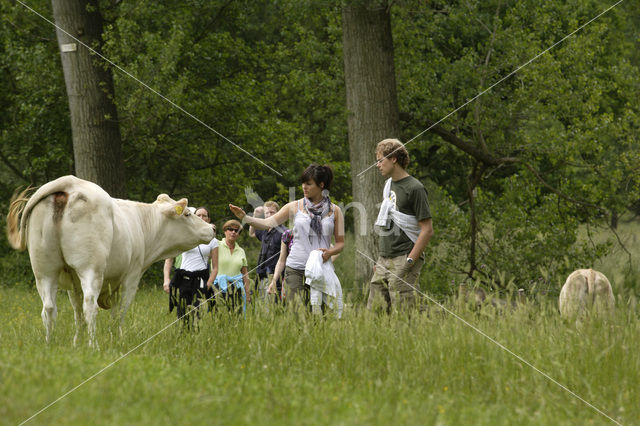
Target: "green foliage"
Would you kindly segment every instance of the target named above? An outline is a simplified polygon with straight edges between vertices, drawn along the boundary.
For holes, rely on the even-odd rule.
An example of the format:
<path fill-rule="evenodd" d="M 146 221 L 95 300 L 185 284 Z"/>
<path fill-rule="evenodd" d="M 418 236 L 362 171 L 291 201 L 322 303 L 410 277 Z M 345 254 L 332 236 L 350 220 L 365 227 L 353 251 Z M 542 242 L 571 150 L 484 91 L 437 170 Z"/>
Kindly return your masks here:
<path fill-rule="evenodd" d="M 575 267 L 593 265 L 604 253 L 608 243 L 586 244 L 578 237 L 580 226 L 597 227 L 640 201 L 640 181 L 634 167 L 639 163 L 640 40 L 637 33 L 640 11 L 625 1 L 505 80 L 511 73 L 611 5 L 603 0 L 427 2 L 404 0 L 391 3 L 399 104 L 405 142 L 494 84 L 493 88 L 439 123 L 457 137 L 497 158 L 518 159 L 485 168 L 475 192 L 478 226 L 474 277 L 494 282 L 514 280 L 524 286 L 542 281 L 551 283 Z M 336 174 L 331 197 L 343 206 L 352 201 L 343 76 L 341 9 L 347 2 L 169 0 L 160 2 L 99 2 L 106 21 L 103 53 L 132 76 L 115 69 L 116 100 L 123 138 L 129 198 L 150 202 L 162 191 L 176 198 L 187 196 L 192 205 L 207 205 L 219 226 L 229 216 L 228 202 L 247 206 L 243 190 L 250 186 L 263 198 L 286 203 L 302 169 L 312 162 L 331 163 Z M 9 197 L 18 186 L 38 185 L 73 170 L 70 124 L 54 28 L 18 4 L 0 3 L 0 211 L 7 212 Z M 470 272 L 470 177 L 478 162 L 430 131 L 408 145 L 412 159 L 409 171 L 428 185 L 436 233 L 429 247 L 421 287 L 446 295 Z M 0 262 L 11 271 L 6 283 L 30 282 L 24 256 L 11 254 L 6 243 L 0 243 Z M 29 5 L 50 17 L 50 3 L 38 0 Z M 345 280 L 350 285 L 348 262 L 356 257 L 343 256 Z M 245 150 L 276 170 L 280 176 L 247 154 Z M 149 280 L 158 280 L 155 268 Z"/>
<path fill-rule="evenodd" d="M 428 123 L 447 116 L 441 125 L 461 139 L 498 159 L 507 157 L 518 159 L 487 167 L 478 185 L 476 204 L 479 230 L 475 263 L 482 266 L 480 274 L 494 279 L 499 272 L 518 277 L 519 281 L 528 282 L 539 277 L 538 270 L 546 267 L 554 277 L 580 265 L 590 265 L 604 253 L 605 246 L 593 247 L 575 243 L 578 224 L 606 221 L 612 213 L 624 211 L 640 196 L 638 176 L 634 169 L 640 147 L 637 135 L 640 122 L 638 103 L 640 74 L 637 61 L 630 60 L 638 45 L 638 37 L 628 38 L 628 7 L 617 7 L 528 65 L 527 62 L 611 5 L 603 1 L 576 0 L 568 2 L 471 2 L 435 3 L 425 8 L 418 2 L 407 1 L 395 9 L 394 30 L 400 106 L 406 140 L 423 131 Z M 447 144 L 434 134 L 426 133 L 408 146 L 414 159 L 414 173 L 443 187 L 469 216 L 469 177 L 479 164 L 469 156 Z M 457 248 L 468 253 L 469 225 L 464 223 L 455 232 L 468 232 Z M 451 260 L 457 268 L 468 269 L 465 260 Z M 489 91 L 464 107 L 466 102 L 491 87 Z M 504 78 L 524 64 L 523 68 L 509 78 Z"/>
<path fill-rule="evenodd" d="M 297 186 L 300 171 L 312 161 L 328 162 L 339 168 L 349 159 L 340 147 L 346 140 L 342 105 L 341 62 L 335 51 L 340 34 L 336 30 L 336 19 L 326 11 L 303 18 L 292 1 L 269 5 L 258 2 L 167 2 L 161 5 L 123 4 L 113 24 L 106 33 L 106 53 L 141 80 L 238 145 L 241 149 L 185 115 L 127 76 L 116 76 L 117 93 L 126 94 L 117 99 L 123 123 L 129 171 L 143 178 L 130 181 L 130 194 L 148 199 L 161 190 L 182 194 L 212 207 L 214 217 L 228 216 L 226 205 L 229 201 L 245 205 L 243 187 L 252 186 L 266 199 L 282 192 L 277 185 Z M 342 173 L 333 193 L 340 198 L 349 191 L 348 181 Z M 245 151 L 264 161 L 264 165 L 247 155 Z M 272 167 L 283 176 L 278 176 L 267 167 Z"/>
<path fill-rule="evenodd" d="M 29 184 L 40 184 L 65 173 L 73 172 L 70 130 L 65 89 L 56 46 L 55 33 L 26 13 L 24 9 L 2 2 L 0 6 L 2 21 L 0 29 L 0 115 L 0 204 L 4 213 L 6 202 L 17 187 Z M 34 7 L 41 7 L 47 2 L 35 2 Z"/>
<path fill-rule="evenodd" d="M 422 290 L 434 294 L 448 295 L 455 291 L 458 285 L 466 276 L 464 268 L 468 261 L 468 218 L 463 210 L 457 205 L 446 191 L 432 182 L 427 182 L 425 186 L 427 188 L 434 227 L 434 234 L 425 253 L 425 265 L 420 277 L 420 285 Z"/>
<path fill-rule="evenodd" d="M 591 245 L 584 241 L 578 241 L 576 237 L 579 221 L 566 210 L 570 207 L 560 202 L 556 194 L 543 194 L 529 179 L 515 175 L 503 180 L 504 186 L 499 197 L 479 190 L 478 203 L 483 206 L 480 215 L 486 225 L 479 236 L 479 248 L 482 260 L 481 271 L 499 271 L 506 275 L 507 279 L 517 279 L 519 287 L 530 288 L 532 283 L 538 283 L 542 277 L 547 285 L 553 285 L 578 267 L 589 267 L 598 258 L 603 255 L 610 244 L 609 240 L 596 245 Z M 546 271 L 545 276 L 541 276 L 540 267 Z"/>
<path fill-rule="evenodd" d="M 615 294 L 625 298 L 631 296 L 640 297 L 640 273 L 638 269 L 638 264 L 640 252 L 640 224 L 635 216 L 629 214 L 622 217 L 616 231 L 616 243 L 595 263 L 594 268 L 602 272 L 607 276 L 611 283 Z M 601 244 L 606 238 L 606 233 L 598 229 L 590 229 L 585 227 L 580 230 L 580 238 L 594 245 Z"/>
<path fill-rule="evenodd" d="M 73 173 L 73 157 L 66 95 L 54 31 L 31 16 L 22 6 L 0 1 L 0 226 L 3 231 L 6 227 L 5 219 L 10 197 L 19 188 L 24 188 L 29 185 L 38 185 L 61 175 Z M 4 236 L 0 241 L 0 269 L 3 274 L 1 284 L 34 283 L 28 257 L 23 253 L 13 252 Z M 49 2 L 37 1 L 30 4 L 34 8 L 47 9 Z"/>

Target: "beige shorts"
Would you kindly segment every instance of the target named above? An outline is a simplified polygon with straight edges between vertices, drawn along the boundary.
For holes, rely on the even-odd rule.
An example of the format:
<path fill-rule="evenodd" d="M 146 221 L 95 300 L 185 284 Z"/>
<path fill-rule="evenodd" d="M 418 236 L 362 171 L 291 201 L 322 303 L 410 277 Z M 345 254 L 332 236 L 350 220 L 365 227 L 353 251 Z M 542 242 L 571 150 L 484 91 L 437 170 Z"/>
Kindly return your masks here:
<path fill-rule="evenodd" d="M 420 271 L 424 263 L 424 259 L 417 259 L 411 267 L 406 263 L 407 255 L 390 258 L 380 256 L 376 263 L 376 269 L 370 284 L 370 291 L 367 308 L 372 309 L 378 306 L 382 306 L 386 308 L 389 313 L 393 309 L 402 309 L 414 307 L 416 305 L 416 301 Z"/>

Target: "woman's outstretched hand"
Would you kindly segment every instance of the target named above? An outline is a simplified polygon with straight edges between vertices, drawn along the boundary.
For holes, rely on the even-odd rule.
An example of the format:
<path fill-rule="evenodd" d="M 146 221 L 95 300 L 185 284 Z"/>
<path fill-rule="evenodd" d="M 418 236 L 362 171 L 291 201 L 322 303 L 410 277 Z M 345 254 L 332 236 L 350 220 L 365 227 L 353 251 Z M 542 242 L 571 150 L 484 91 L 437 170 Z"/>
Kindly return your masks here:
<path fill-rule="evenodd" d="M 246 214 L 243 209 L 232 204 L 229 204 L 229 207 L 231 211 L 238 219 L 243 220 L 246 215 Z"/>

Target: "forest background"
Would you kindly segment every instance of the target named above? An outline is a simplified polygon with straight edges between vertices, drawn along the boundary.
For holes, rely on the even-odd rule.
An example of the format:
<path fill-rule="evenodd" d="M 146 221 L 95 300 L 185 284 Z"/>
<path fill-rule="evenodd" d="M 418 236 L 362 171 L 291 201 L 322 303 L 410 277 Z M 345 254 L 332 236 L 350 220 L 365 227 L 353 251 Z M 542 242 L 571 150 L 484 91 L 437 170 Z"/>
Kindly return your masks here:
<path fill-rule="evenodd" d="M 207 205 L 217 226 L 230 217 L 228 202 L 250 207 L 244 192 L 248 186 L 265 200 L 289 201 L 291 187 L 299 188 L 299 174 L 310 162 L 331 163 L 336 176 L 330 196 L 344 206 L 354 201 L 356 160 L 373 165 L 375 140 L 366 141 L 370 149 L 356 148 L 350 134 L 344 56 L 346 9 L 366 17 L 372 9 L 389 19 L 396 90 L 398 133 L 392 135 L 406 142 L 412 160 L 408 171 L 424 183 L 429 192 L 435 230 L 421 279 L 422 289 L 440 295 L 450 294 L 462 280 L 504 290 L 513 286 L 555 293 L 569 271 L 590 266 L 620 244 L 617 224 L 640 213 L 640 178 L 636 170 L 640 155 L 640 11 L 633 2 L 621 2 L 592 22 L 588 22 L 615 3 L 598 0 L 534 1 L 417 1 L 372 2 L 242 0 L 134 2 L 113 0 L 87 3 L 103 17 L 100 49 L 107 58 L 282 174 L 270 170 L 124 73 L 113 69 L 113 90 L 109 95 L 116 107 L 121 143 L 123 197 L 151 203 L 160 192 L 189 199 L 191 205 Z M 42 184 L 58 176 L 77 173 L 69 105 L 55 28 L 19 2 L 0 1 L 0 221 L 4 229 L 10 196 L 19 187 Z M 14 252 L 0 239 L 1 286 L 33 281 L 27 255 Z M 344 288 L 360 295 L 365 280 L 354 275 L 355 264 L 367 264 L 353 250 L 340 261 Z M 640 275 L 629 258 L 615 292 L 640 293 Z M 33 0 L 28 5 L 50 19 L 52 2 Z M 160 265 L 153 266 L 142 282 L 159 284 Z M 245 235 L 240 244 L 250 249 L 250 261 L 256 258 L 257 242 Z M 378 182 L 373 168 L 364 173 L 361 185 Z M 347 229 L 354 240 L 354 211 L 347 210 Z M 607 240 L 589 238 L 602 227 L 610 232 Z M 106 70 L 110 65 L 93 57 Z M 571 37 L 566 36 L 588 23 Z"/>

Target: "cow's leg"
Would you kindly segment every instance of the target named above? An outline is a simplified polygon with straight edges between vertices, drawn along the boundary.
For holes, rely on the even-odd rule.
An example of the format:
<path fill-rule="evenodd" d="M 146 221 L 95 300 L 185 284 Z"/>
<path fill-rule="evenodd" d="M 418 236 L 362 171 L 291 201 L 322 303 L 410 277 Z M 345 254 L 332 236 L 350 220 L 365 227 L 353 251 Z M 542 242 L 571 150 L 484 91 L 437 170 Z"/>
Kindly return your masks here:
<path fill-rule="evenodd" d="M 75 333 L 73 341 L 74 346 L 76 346 L 79 336 L 81 332 L 84 328 L 83 307 L 82 305 L 83 301 L 82 292 L 75 290 L 69 290 L 68 293 L 70 301 L 74 311 L 75 326 Z"/>
<path fill-rule="evenodd" d="M 52 220 L 51 213 L 52 204 L 49 198 L 34 207 L 29 220 L 28 244 L 30 261 L 36 282 L 37 289 L 43 303 L 42 318 L 46 331 L 46 341 L 51 340 L 57 314 L 56 297 L 59 284 L 59 274 L 64 265 L 60 250 L 57 229 Z"/>
<path fill-rule="evenodd" d="M 125 316 L 135 296 L 137 289 L 142 274 L 136 273 L 132 273 L 123 280 L 121 287 L 121 295 L 119 308 L 118 310 L 120 315 L 119 322 L 119 326 L 120 334 L 122 337 Z"/>
<path fill-rule="evenodd" d="M 109 326 L 109 330 L 110 338 L 113 343 L 114 339 L 114 330 L 116 327 L 119 329 L 118 333 L 118 337 L 122 338 L 122 331 L 119 326 L 119 315 L 121 308 L 121 302 L 119 297 L 115 302 L 111 309 L 111 318 Z"/>
<path fill-rule="evenodd" d="M 46 332 L 46 341 L 49 342 L 51 338 L 54 327 L 57 314 L 56 298 L 58 283 L 55 274 L 44 276 L 36 276 L 36 285 L 43 304 L 43 309 L 41 315 Z"/>
<path fill-rule="evenodd" d="M 78 272 L 81 283 L 83 294 L 83 310 L 88 331 L 89 337 L 89 346 L 94 347 L 98 347 L 95 337 L 96 323 L 98 308 L 97 300 L 102 286 L 103 278 L 102 272 L 97 271 L 94 269 Z"/>

